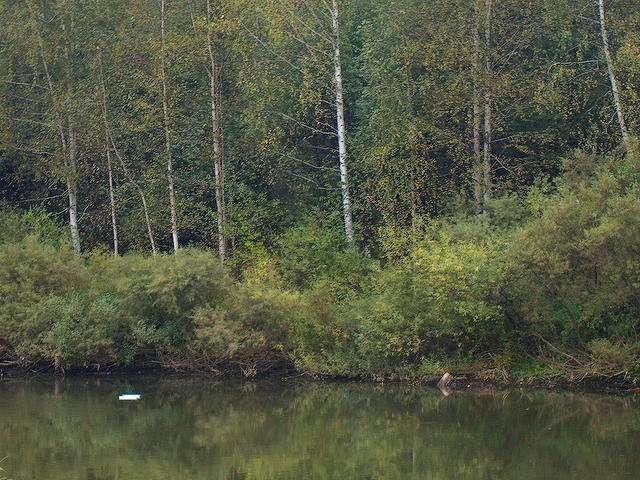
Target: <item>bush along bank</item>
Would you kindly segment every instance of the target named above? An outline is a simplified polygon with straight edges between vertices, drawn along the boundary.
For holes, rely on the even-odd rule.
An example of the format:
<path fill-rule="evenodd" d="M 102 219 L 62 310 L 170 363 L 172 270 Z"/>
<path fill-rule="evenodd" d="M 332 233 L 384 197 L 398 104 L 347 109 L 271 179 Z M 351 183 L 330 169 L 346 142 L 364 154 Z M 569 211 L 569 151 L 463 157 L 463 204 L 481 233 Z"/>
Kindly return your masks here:
<path fill-rule="evenodd" d="M 51 219 L 36 212 L 5 212 L 2 217 L 0 256 L 0 366 L 26 367 L 37 365 L 65 371 L 77 371 L 154 366 L 184 371 L 241 372 L 249 377 L 290 366 L 309 375 L 404 380 L 435 378 L 447 371 L 493 382 L 575 383 L 600 380 L 633 386 L 640 371 L 640 201 L 633 157 L 624 163 L 599 161 L 577 154 L 558 181 L 538 184 L 523 195 L 496 198 L 482 215 L 471 213 L 425 220 L 415 234 L 389 224 L 378 233 L 374 250 L 365 255 L 343 244 L 341 233 L 331 220 L 313 216 L 283 234 L 271 248 L 244 248 L 223 269 L 212 252 L 186 248 L 175 255 L 146 256 L 133 254 L 117 257 L 102 251 L 76 258 Z"/>

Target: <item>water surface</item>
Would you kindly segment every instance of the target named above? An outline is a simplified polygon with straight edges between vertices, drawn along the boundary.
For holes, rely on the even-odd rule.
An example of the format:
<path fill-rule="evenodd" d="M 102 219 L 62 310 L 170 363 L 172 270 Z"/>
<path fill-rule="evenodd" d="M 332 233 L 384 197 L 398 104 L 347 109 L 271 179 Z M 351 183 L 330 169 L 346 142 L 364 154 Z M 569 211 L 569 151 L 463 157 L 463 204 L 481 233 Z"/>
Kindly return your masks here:
<path fill-rule="evenodd" d="M 439 391 L 411 387 L 352 384 L 312 384 L 289 380 L 248 383 L 162 378 L 120 378 L 116 379 L 30 380 L 0 380 L 0 458 L 7 477 L 14 480 L 297 479 L 600 479 L 640 478 L 640 403 L 637 399 L 583 394 L 531 392 L 463 392 L 444 397 Z M 133 389 L 144 392 L 143 401 L 134 403 L 117 402 L 117 393 Z"/>

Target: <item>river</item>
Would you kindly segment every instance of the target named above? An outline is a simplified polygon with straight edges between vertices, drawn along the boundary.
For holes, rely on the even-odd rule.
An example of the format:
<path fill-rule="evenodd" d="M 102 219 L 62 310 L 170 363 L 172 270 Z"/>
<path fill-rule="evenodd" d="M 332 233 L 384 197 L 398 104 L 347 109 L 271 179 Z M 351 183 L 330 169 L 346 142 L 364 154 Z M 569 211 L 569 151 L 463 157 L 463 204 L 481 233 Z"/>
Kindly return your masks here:
<path fill-rule="evenodd" d="M 640 478 L 640 399 L 590 394 L 519 391 L 466 391 L 444 396 L 440 391 L 409 386 L 307 382 L 292 378 L 255 382 L 148 377 L 0 380 L 0 458 L 1 476 L 13 480 L 101 480 L 302 479 L 613 479 Z M 116 395 L 128 391 L 140 391 L 144 396 L 139 402 L 119 402 Z"/>

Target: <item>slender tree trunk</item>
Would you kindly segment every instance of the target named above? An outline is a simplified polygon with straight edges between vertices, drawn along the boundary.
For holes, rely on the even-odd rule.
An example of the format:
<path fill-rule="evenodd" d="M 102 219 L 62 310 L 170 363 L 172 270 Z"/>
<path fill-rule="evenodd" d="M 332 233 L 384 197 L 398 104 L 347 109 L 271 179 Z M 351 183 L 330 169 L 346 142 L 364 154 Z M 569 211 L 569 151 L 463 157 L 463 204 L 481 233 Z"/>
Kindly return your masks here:
<path fill-rule="evenodd" d="M 145 220 L 147 228 L 147 231 L 151 246 L 153 256 L 157 255 L 157 249 L 152 228 L 151 223 L 148 206 L 144 192 L 139 187 L 139 192 L 143 206 L 143 211 L 145 216 Z"/>
<path fill-rule="evenodd" d="M 108 136 L 105 136 L 105 148 L 107 160 L 107 166 L 109 189 L 110 204 L 113 236 L 113 248 L 115 257 L 119 255 L 119 245 L 118 230 L 116 212 L 116 206 L 114 188 L 111 154 L 110 146 L 108 140 Z"/>
<path fill-rule="evenodd" d="M 226 221 L 225 198 L 224 162 L 222 142 L 221 117 L 222 111 L 220 85 L 220 66 L 216 59 L 213 47 L 211 30 L 209 25 L 207 27 L 207 43 L 210 62 L 210 68 L 209 72 L 210 80 L 211 113 L 212 119 L 213 160 L 214 164 L 216 205 L 217 211 L 219 259 L 223 264 L 226 256 L 226 244 L 225 225 Z M 211 0 L 207 0 L 206 4 L 207 8 L 207 18 L 209 24 L 212 20 Z"/>
<path fill-rule="evenodd" d="M 77 109 L 75 103 L 76 96 L 75 85 L 73 74 L 74 70 L 69 49 L 72 42 L 70 35 L 70 30 L 62 19 L 62 27 L 65 34 L 65 41 L 63 47 L 65 62 L 65 70 L 64 74 L 67 97 L 68 151 L 67 178 L 67 184 L 69 203 L 69 222 L 71 233 L 72 246 L 78 256 L 81 252 L 81 246 L 78 222 L 78 181 L 77 158 L 77 134 L 76 123 Z M 73 17 L 71 17 L 72 27 L 73 29 Z"/>
<path fill-rule="evenodd" d="M 106 148 L 109 171 L 109 176 L 110 192 L 112 211 L 112 218 L 114 237 L 114 253 L 118 255 L 118 238 L 117 225 L 115 213 L 115 202 L 113 192 L 112 172 L 111 163 L 110 146 L 111 146 L 129 182 L 134 185 L 140 196 L 143 207 L 147 231 L 153 255 L 157 254 L 156 244 L 151 224 L 148 206 L 145 194 L 139 184 L 135 181 L 118 150 L 112 137 L 107 113 L 108 111 L 107 103 L 106 86 L 104 82 L 104 77 L 101 67 L 102 105 L 103 117 L 105 132 Z"/>
<path fill-rule="evenodd" d="M 604 50 L 614 103 L 619 125 L 621 130 L 623 146 L 625 150 L 629 150 L 630 144 L 629 135 L 626 124 L 619 92 L 618 82 L 614 70 L 614 64 L 610 48 L 606 26 L 606 22 L 604 0 L 598 0 L 601 36 Z"/>
<path fill-rule="evenodd" d="M 418 212 L 417 203 L 416 166 L 416 161 L 411 167 L 410 189 L 411 209 L 411 223 L 412 241 L 415 245 L 417 238 L 417 210 Z"/>
<path fill-rule="evenodd" d="M 165 51 L 166 47 L 165 36 L 165 0 L 161 0 L 161 53 L 160 51 L 161 67 L 162 98 L 165 142 L 165 150 L 167 161 L 167 172 L 170 204 L 172 237 L 174 252 L 178 252 L 179 246 L 176 205 L 173 171 L 171 145 L 170 126 L 168 100 L 168 93 L 166 71 Z"/>
<path fill-rule="evenodd" d="M 476 208 L 477 212 L 484 211 L 484 192 L 483 165 L 481 129 L 482 119 L 480 91 L 481 93 L 480 68 L 481 49 L 480 30 L 480 19 L 481 15 L 480 0 L 475 0 L 474 52 L 473 57 L 473 73 L 474 77 L 473 98 L 473 147 L 474 151 L 473 174 L 473 189 Z"/>
<path fill-rule="evenodd" d="M 81 254 L 81 248 L 78 221 L 77 190 L 77 134 L 74 125 L 70 124 L 68 130 L 68 146 L 67 185 L 69 204 L 69 222 L 71 234 L 72 245 L 77 255 Z"/>
<path fill-rule="evenodd" d="M 80 238 L 78 225 L 77 204 L 77 183 L 76 156 L 77 150 L 75 130 L 70 123 L 68 133 L 68 140 L 65 131 L 65 121 L 56 101 L 53 81 L 46 58 L 43 39 L 39 30 L 36 35 L 38 40 L 42 62 L 53 109 L 61 147 L 63 163 L 65 167 L 65 174 L 67 193 L 69 205 L 69 223 L 72 245 L 76 254 L 80 255 L 81 251 Z M 36 18 L 35 10 L 31 10 L 32 15 Z"/>
<path fill-rule="evenodd" d="M 119 152 L 111 135 L 110 130 L 108 130 L 109 139 L 114 152 L 128 180 L 137 190 L 140 196 L 143 207 L 147 231 L 153 255 L 157 255 L 157 250 L 154 235 L 150 218 L 148 205 L 144 191 L 137 182 L 136 182 Z"/>
<path fill-rule="evenodd" d="M 336 94 L 336 106 L 338 138 L 339 156 L 344 222 L 346 235 L 347 239 L 350 244 L 354 244 L 354 234 L 349 187 L 347 164 L 346 131 L 344 113 L 344 98 L 340 46 L 338 10 L 337 0 L 332 0 L 331 11 L 334 46 L 334 70 Z"/>
<path fill-rule="evenodd" d="M 492 0 L 485 0 L 485 77 L 484 118 L 484 129 L 483 192 L 484 206 L 490 200 L 491 194 L 491 185 L 492 181 L 491 177 L 492 165 L 491 159 L 492 149 L 492 74 L 491 51 L 491 31 L 492 9 Z"/>
<path fill-rule="evenodd" d="M 107 162 L 107 166 L 109 189 L 109 194 L 111 211 L 111 215 L 113 235 L 113 245 L 114 255 L 119 255 L 119 245 L 118 230 L 116 212 L 116 206 L 114 189 L 113 174 L 111 154 L 111 148 L 109 140 L 109 131 L 107 111 L 107 96 L 102 69 L 102 64 L 100 59 L 100 71 L 102 111 L 104 125 L 105 143 L 105 150 Z"/>
<path fill-rule="evenodd" d="M 73 190 L 74 183 L 71 178 L 69 155 L 70 149 L 64 127 L 64 121 L 56 105 L 54 89 L 52 78 L 49 71 L 48 65 L 44 56 L 44 48 L 41 41 L 41 50 L 43 65 L 48 84 L 51 100 L 55 113 L 57 127 L 62 153 L 63 162 L 65 169 L 65 174 L 67 193 L 69 204 L 70 230 L 74 250 L 78 255 L 80 252 L 79 245 L 76 249 L 77 242 L 74 240 L 79 237 L 77 230 L 77 221 L 74 229 L 72 218 L 76 220 L 77 214 L 77 197 Z"/>

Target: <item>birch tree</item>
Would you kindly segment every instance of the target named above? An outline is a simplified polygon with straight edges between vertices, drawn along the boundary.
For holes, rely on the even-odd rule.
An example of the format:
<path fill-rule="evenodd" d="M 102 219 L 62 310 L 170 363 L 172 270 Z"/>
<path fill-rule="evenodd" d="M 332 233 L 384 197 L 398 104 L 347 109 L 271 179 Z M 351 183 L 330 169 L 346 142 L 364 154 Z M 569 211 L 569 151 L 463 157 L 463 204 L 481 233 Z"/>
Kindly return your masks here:
<path fill-rule="evenodd" d="M 42 33 L 38 25 L 41 19 L 39 12 L 30 4 L 30 10 L 35 26 L 35 36 L 37 40 L 43 71 L 46 79 L 48 91 L 53 112 L 55 126 L 59 138 L 60 154 L 63 160 L 64 172 L 68 201 L 68 213 L 71 242 L 74 250 L 78 256 L 81 252 L 81 245 L 78 221 L 77 153 L 77 133 L 73 118 L 73 103 L 74 95 L 73 88 L 72 67 L 68 50 L 68 31 L 64 22 L 62 22 L 63 37 L 64 67 L 64 81 L 63 94 L 65 101 L 60 103 L 48 61 Z"/>
<path fill-rule="evenodd" d="M 344 239 L 354 219 L 369 239 L 385 224 L 419 237 L 420 216 L 435 217 L 450 210 L 450 198 L 466 188 L 481 212 L 489 195 L 525 190 L 537 177 L 557 175 L 562 158 L 575 149 L 592 148 L 601 151 L 625 143 L 639 123 L 640 108 L 633 95 L 639 71 L 637 58 L 640 0 L 625 0 L 623 16 L 614 14 L 617 2 L 569 0 L 565 2 L 533 2 L 526 0 L 376 0 L 371 2 L 330 0 L 194 0 L 178 3 L 165 0 L 46 1 L 5 2 L 1 13 L 7 27 L 0 31 L 0 157 L 2 164 L 0 195 L 14 208 L 43 208 L 63 221 L 76 251 L 113 243 L 118 252 L 131 247 L 153 250 L 160 245 L 159 228 L 166 229 L 164 249 L 178 227 L 181 243 L 212 245 L 227 262 L 232 246 L 273 245 L 277 234 L 313 215 L 335 214 Z M 96 45 L 102 43 L 108 120 L 104 120 L 100 80 L 87 59 L 94 58 Z M 189 4 L 197 5 L 196 36 L 190 31 Z M 593 11 L 595 32 L 583 15 L 585 6 Z M 180 218 L 181 198 L 189 208 L 189 217 Z M 608 67 L 606 83 L 597 75 L 601 66 Z M 178 159 L 189 168 L 178 172 Z M 358 197 L 358 213 L 351 212 Z"/>
<path fill-rule="evenodd" d="M 340 43 L 339 8 L 336 0 L 331 0 L 331 13 L 333 40 L 334 75 L 335 81 L 335 96 L 338 142 L 339 156 L 340 178 L 345 232 L 347 239 L 350 244 L 354 244 L 354 235 L 347 163 L 346 131 L 344 109 L 344 91 L 341 60 Z"/>
<path fill-rule="evenodd" d="M 354 229 L 350 183 L 346 120 L 345 85 L 341 31 L 341 8 L 338 0 L 282 0 L 266 6 L 259 2 L 249 2 L 262 17 L 258 21 L 252 20 L 240 23 L 243 32 L 254 41 L 257 49 L 265 58 L 272 58 L 277 77 L 260 79 L 267 89 L 273 91 L 271 86 L 283 82 L 285 91 L 296 96 L 285 99 L 278 107 L 274 104 L 261 106 L 271 113 L 276 113 L 282 120 L 274 130 L 281 130 L 283 126 L 300 133 L 298 138 L 283 139 L 282 157 L 291 165 L 284 174 L 302 180 L 318 191 L 339 191 L 345 238 L 349 244 L 354 244 Z M 326 186 L 327 179 L 325 171 L 337 176 L 336 188 Z M 258 34 L 263 25 L 267 26 L 263 35 Z M 302 158 L 304 154 L 311 156 L 313 160 Z M 330 167 L 325 164 L 330 160 Z"/>
<path fill-rule="evenodd" d="M 207 24 L 207 48 L 210 64 L 208 69 L 208 73 L 210 82 L 210 95 L 212 130 L 212 153 L 214 166 L 218 237 L 218 248 L 220 261 L 224 263 L 226 255 L 226 246 L 225 223 L 226 216 L 225 207 L 225 191 L 223 145 L 222 140 L 222 126 L 221 122 L 222 112 L 222 96 L 220 90 L 220 79 L 221 67 L 220 63 L 217 59 L 214 49 L 211 23 L 212 21 L 212 13 L 211 0 L 206 0 Z"/>
<path fill-rule="evenodd" d="M 492 70 L 491 47 L 492 4 L 492 0 L 485 0 L 485 76 L 484 113 L 484 136 L 483 140 L 484 144 L 483 159 L 483 196 L 484 206 L 489 201 L 491 194 L 491 175 L 492 165 L 491 161 L 492 147 Z"/>
<path fill-rule="evenodd" d="M 105 150 L 107 162 L 108 183 L 109 191 L 110 206 L 112 226 L 113 236 L 113 245 L 114 255 L 119 256 L 119 247 L 118 228 L 116 212 L 116 205 L 114 187 L 113 173 L 111 155 L 111 147 L 110 147 L 107 133 L 105 128 Z"/>
<path fill-rule="evenodd" d="M 492 102 L 491 79 L 492 75 L 491 46 L 492 0 L 484 0 L 484 10 L 481 4 L 481 0 L 474 0 L 473 52 L 472 68 L 473 72 L 473 151 L 473 193 L 477 212 L 483 212 L 490 197 L 491 186 L 492 122 Z M 484 45 L 481 45 L 481 19 L 484 12 Z M 484 74 L 481 76 L 481 58 L 484 58 Z"/>
<path fill-rule="evenodd" d="M 134 178 L 126 164 L 125 160 L 120 153 L 111 134 L 109 129 L 108 134 L 110 143 L 114 153 L 119 161 L 122 169 L 130 183 L 134 185 L 141 199 L 147 232 L 153 256 L 157 254 L 157 249 L 147 200 L 146 195 L 138 182 Z"/>
<path fill-rule="evenodd" d="M 171 232 L 174 252 L 178 251 L 179 245 L 175 191 L 172 155 L 172 148 L 170 122 L 169 112 L 167 79 L 166 68 L 166 30 L 165 26 L 166 20 L 166 0 L 161 0 L 161 36 L 160 59 L 160 72 L 162 91 L 163 124 L 164 128 L 165 144 L 165 153 L 167 164 L 167 174 L 169 197 L 171 220 Z"/>
<path fill-rule="evenodd" d="M 482 9 L 480 4 L 480 0 L 474 0 L 474 9 L 475 17 L 473 33 L 473 105 L 473 149 L 474 153 L 473 170 L 473 189 L 476 211 L 481 212 L 484 208 L 484 191 L 483 168 L 482 139 L 481 129 L 482 124 L 481 95 L 482 87 L 480 71 L 480 61 L 482 52 L 481 41 L 481 21 L 480 21 Z"/>
<path fill-rule="evenodd" d="M 74 17 L 71 12 L 68 26 L 64 18 L 67 12 L 63 10 L 61 26 L 63 31 L 63 49 L 65 65 L 64 73 L 65 81 L 65 92 L 67 96 L 67 104 L 68 142 L 67 187 L 69 199 L 69 219 L 72 243 L 75 252 L 79 255 L 81 252 L 81 246 L 78 222 L 78 172 L 77 163 L 78 151 L 76 119 L 77 112 L 75 106 L 77 92 L 75 91 L 74 76 L 74 66 L 71 58 L 70 49 L 72 45 L 71 32 L 73 25 Z"/>
<path fill-rule="evenodd" d="M 105 141 L 105 150 L 107 159 L 109 188 L 113 235 L 114 254 L 118 256 L 119 250 L 119 238 L 117 224 L 116 213 L 115 196 L 113 184 L 113 174 L 111 153 L 113 152 L 125 176 L 130 184 L 133 185 L 139 196 L 142 204 L 145 223 L 147 233 L 153 255 L 157 255 L 157 248 L 151 221 L 147 198 L 145 192 L 133 176 L 117 146 L 113 138 L 109 114 L 107 87 L 102 66 L 102 61 L 99 54 L 99 73 L 101 104 L 101 109 Z"/>
<path fill-rule="evenodd" d="M 630 146 L 629 134 L 627 128 L 622 104 L 620 96 L 618 83 L 614 68 L 614 64 L 609 42 L 608 32 L 607 31 L 605 9 L 604 0 L 598 0 L 599 20 L 600 32 L 602 41 L 602 45 L 605 55 L 608 74 L 610 82 L 613 99 L 613 103 L 621 132 L 622 138 L 622 142 L 624 149 L 628 151 Z"/>
<path fill-rule="evenodd" d="M 119 255 L 119 248 L 118 227 L 116 213 L 116 205 L 114 187 L 111 151 L 109 132 L 109 128 L 107 112 L 107 94 L 102 65 L 102 60 L 100 54 L 98 54 L 99 67 L 101 108 L 104 132 L 104 146 L 107 163 L 108 184 L 109 192 L 110 208 L 113 236 L 113 247 L 114 255 Z"/>

